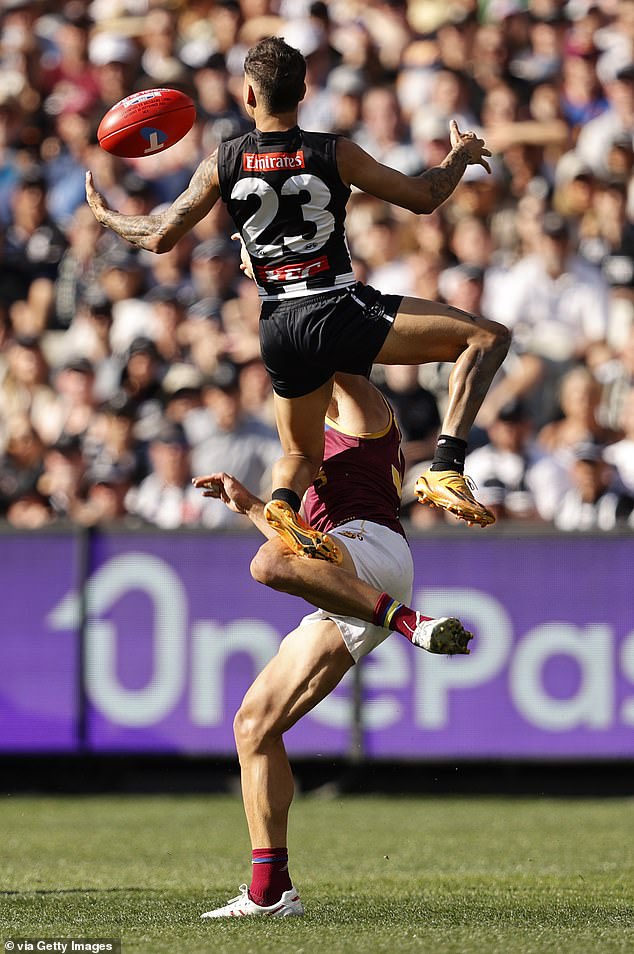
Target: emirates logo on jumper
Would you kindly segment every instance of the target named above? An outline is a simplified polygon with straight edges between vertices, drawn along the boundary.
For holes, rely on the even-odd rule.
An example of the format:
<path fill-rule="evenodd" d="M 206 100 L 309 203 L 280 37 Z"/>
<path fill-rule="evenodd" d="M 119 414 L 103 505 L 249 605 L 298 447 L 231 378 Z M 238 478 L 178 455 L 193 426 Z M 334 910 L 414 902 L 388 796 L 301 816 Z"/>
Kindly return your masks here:
<path fill-rule="evenodd" d="M 251 172 L 260 172 L 292 170 L 305 168 L 304 151 L 299 149 L 297 152 L 290 153 L 284 152 L 254 153 L 243 153 L 243 170 Z"/>
<path fill-rule="evenodd" d="M 301 263 L 289 265 L 273 266 L 256 266 L 256 273 L 259 280 L 265 282 L 281 282 L 285 283 L 295 281 L 304 280 L 320 272 L 328 269 L 329 265 L 326 255 L 321 257 Z"/>

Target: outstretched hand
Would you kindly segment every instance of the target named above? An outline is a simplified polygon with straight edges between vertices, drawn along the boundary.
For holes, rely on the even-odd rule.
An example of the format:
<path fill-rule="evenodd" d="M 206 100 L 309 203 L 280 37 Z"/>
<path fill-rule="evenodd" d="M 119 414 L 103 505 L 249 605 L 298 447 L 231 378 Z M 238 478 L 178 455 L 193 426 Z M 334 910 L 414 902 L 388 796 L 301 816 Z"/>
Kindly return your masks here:
<path fill-rule="evenodd" d="M 104 222 L 105 215 L 110 209 L 102 195 L 95 190 L 91 171 L 87 171 L 85 179 L 86 185 L 86 196 L 88 204 L 96 218 L 100 223 Z"/>
<path fill-rule="evenodd" d="M 450 140 L 452 148 L 459 148 L 468 156 L 468 165 L 474 165 L 478 164 L 484 167 L 489 174 L 491 173 L 491 168 L 485 157 L 491 157 L 491 152 L 485 145 L 484 140 L 477 137 L 476 133 L 472 131 L 468 131 L 461 133 L 455 120 L 452 120 L 450 126 Z"/>
<path fill-rule="evenodd" d="M 203 496 L 222 500 L 228 509 L 236 513 L 248 515 L 252 508 L 262 501 L 249 491 L 234 477 L 224 472 L 201 476 L 192 478 L 192 484 L 203 491 Z"/>

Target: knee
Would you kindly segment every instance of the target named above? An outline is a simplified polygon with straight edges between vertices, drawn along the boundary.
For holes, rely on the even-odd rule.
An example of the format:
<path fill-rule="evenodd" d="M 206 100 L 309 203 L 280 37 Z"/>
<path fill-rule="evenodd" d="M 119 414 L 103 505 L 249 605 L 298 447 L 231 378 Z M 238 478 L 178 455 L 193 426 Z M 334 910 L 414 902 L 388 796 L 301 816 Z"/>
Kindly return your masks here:
<path fill-rule="evenodd" d="M 508 353 L 512 338 L 512 331 L 506 326 L 497 322 L 490 322 L 493 326 L 492 332 L 494 337 L 494 350 L 501 352 L 504 357 Z"/>
<path fill-rule="evenodd" d="M 236 714 L 233 724 L 234 737 L 239 757 L 243 757 L 260 750 L 265 744 L 268 738 L 268 734 L 265 724 L 265 720 L 256 713 L 252 707 L 243 704 Z"/>
<path fill-rule="evenodd" d="M 275 589 L 281 588 L 286 577 L 284 570 L 286 561 L 281 549 L 281 541 L 271 540 L 264 544 L 255 555 L 250 565 L 250 572 L 253 579 L 262 584 Z"/>
<path fill-rule="evenodd" d="M 511 330 L 504 325 L 500 323 L 492 321 L 486 321 L 479 326 L 478 331 L 478 343 L 481 349 L 490 354 L 494 354 L 500 358 L 500 362 L 505 357 L 509 349 L 512 337 Z"/>

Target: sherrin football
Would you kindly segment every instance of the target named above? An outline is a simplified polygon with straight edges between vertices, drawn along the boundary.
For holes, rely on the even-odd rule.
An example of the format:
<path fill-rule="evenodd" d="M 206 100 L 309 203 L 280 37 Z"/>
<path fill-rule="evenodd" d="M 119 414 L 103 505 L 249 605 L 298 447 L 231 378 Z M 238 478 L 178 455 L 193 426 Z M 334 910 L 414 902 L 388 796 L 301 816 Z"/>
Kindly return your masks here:
<path fill-rule="evenodd" d="M 120 157 L 137 158 L 156 154 L 172 146 L 185 136 L 193 125 L 196 115 L 195 105 L 189 96 L 175 89 L 157 88 L 142 91 L 126 97 L 112 107 L 104 116 L 97 131 L 97 138 L 102 148 L 112 154 Z"/>

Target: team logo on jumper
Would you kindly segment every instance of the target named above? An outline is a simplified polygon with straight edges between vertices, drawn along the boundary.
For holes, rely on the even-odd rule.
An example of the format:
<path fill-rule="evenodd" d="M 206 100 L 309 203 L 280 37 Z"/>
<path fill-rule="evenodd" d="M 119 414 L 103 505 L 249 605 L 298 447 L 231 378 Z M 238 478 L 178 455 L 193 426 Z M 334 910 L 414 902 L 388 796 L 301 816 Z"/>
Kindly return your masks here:
<path fill-rule="evenodd" d="M 277 266 L 256 266 L 256 273 L 259 280 L 265 282 L 281 282 L 285 283 L 307 279 L 318 273 L 328 269 L 329 265 L 327 256 L 323 256 L 312 260 L 294 264 Z"/>
<path fill-rule="evenodd" d="M 287 152 L 247 153 L 243 153 L 243 170 L 253 172 L 266 172 L 271 171 L 305 169 L 304 150 L 299 150 L 291 153 Z"/>

